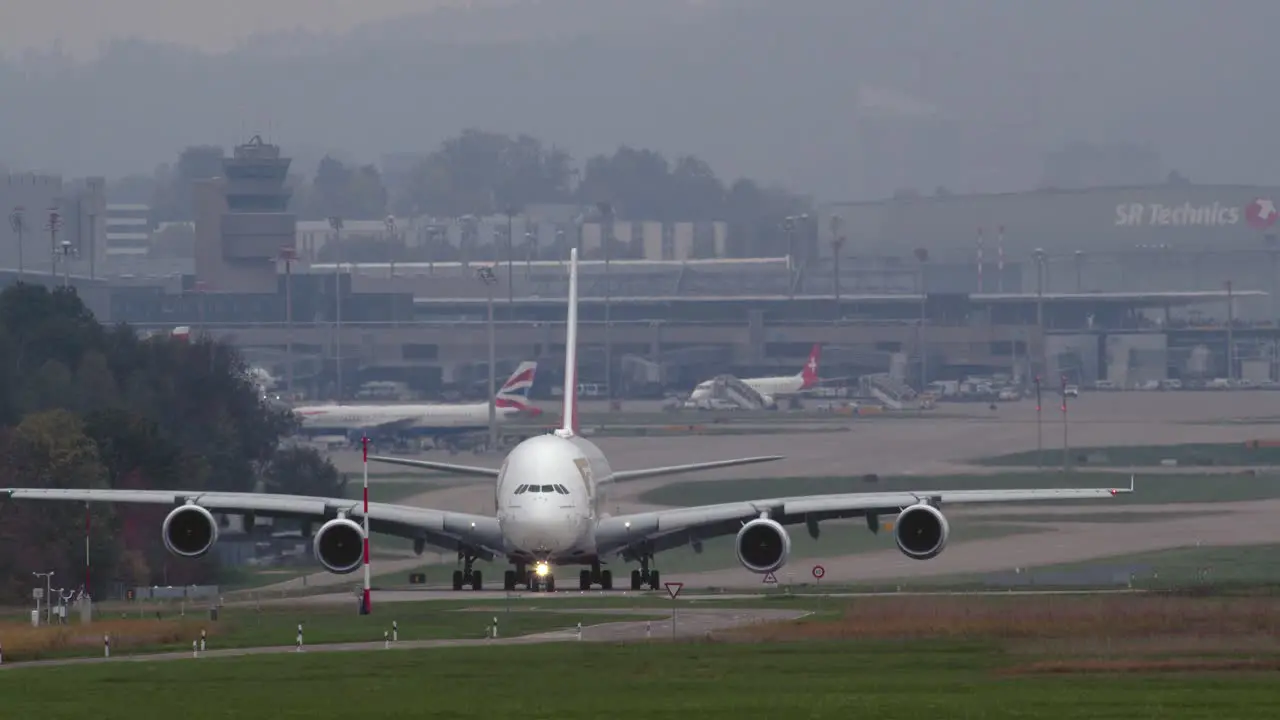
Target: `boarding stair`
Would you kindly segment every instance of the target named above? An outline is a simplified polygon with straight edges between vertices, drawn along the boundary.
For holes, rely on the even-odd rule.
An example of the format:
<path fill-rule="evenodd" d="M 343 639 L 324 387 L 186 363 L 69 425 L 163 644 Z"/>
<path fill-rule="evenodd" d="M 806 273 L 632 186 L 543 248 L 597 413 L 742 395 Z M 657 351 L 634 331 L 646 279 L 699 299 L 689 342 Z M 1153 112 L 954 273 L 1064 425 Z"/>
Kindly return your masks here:
<path fill-rule="evenodd" d="M 712 401 L 728 402 L 742 410 L 757 410 L 764 409 L 770 405 L 766 398 L 757 391 L 739 379 L 731 375 L 719 375 L 712 379 L 712 388 L 711 397 Z"/>
<path fill-rule="evenodd" d="M 860 379 L 861 391 L 865 394 L 876 399 L 889 409 L 900 410 L 917 399 L 917 392 L 902 381 L 895 378 L 888 373 L 878 373 L 864 376 Z"/>

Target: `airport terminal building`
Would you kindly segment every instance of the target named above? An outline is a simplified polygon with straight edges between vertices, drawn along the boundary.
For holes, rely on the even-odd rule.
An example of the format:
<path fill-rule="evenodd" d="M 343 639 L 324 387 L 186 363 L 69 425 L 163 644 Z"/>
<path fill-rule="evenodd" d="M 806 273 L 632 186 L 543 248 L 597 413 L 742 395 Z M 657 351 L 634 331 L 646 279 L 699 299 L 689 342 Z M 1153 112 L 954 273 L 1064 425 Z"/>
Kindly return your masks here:
<path fill-rule="evenodd" d="M 1272 289 L 1280 223 L 1280 186 L 1163 184 L 1157 185 L 970 195 L 910 196 L 875 202 L 837 203 L 820 209 L 817 256 L 830 259 L 835 245 L 831 239 L 844 237 L 842 252 L 848 257 L 887 255 L 909 256 L 917 248 L 928 249 L 931 263 L 957 267 L 945 284 L 978 292 L 1001 291 L 1001 264 L 1033 262 L 1036 249 L 1044 250 L 1044 289 L 1051 292 L 1190 290 L 1222 289 L 1228 280 L 1240 287 Z M 1035 273 L 1022 273 L 1023 289 L 1034 292 Z"/>
<path fill-rule="evenodd" d="M 788 252 L 778 257 L 724 258 L 726 227 L 641 228 L 642 258 L 588 259 L 582 264 L 582 381 L 624 397 L 690 390 L 698 381 L 723 373 L 748 376 L 797 373 L 815 343 L 823 345 L 821 374 L 827 378 L 890 373 L 911 384 L 990 373 L 1067 375 L 1076 383 L 1104 379 L 1126 385 L 1176 376 L 1280 378 L 1274 305 L 1277 187 L 1164 185 L 1151 187 L 910 198 L 826 206 L 787 233 Z M 302 230 L 287 208 L 283 179 L 289 160 L 255 138 L 224 161 L 224 178 L 197 184 L 194 257 L 180 261 L 138 256 L 124 273 L 95 264 L 95 232 L 65 228 L 87 251 L 75 259 L 69 278 L 100 318 L 163 332 L 182 325 L 228 339 L 308 398 L 351 398 L 365 381 L 402 381 L 432 398 L 447 388 L 482 390 L 487 372 L 488 309 L 492 302 L 499 373 L 525 360 L 541 361 L 534 396 L 552 396 L 561 379 L 568 243 L 553 232 L 538 255 L 506 258 L 481 245 L 475 257 L 426 262 L 324 264 L 305 245 L 326 242 L 323 228 Z M 6 201 L 35 208 L 69 196 L 59 181 L 22 179 L 4 185 Z M 103 223 L 106 205 L 99 194 L 77 195 L 88 229 Z M 586 224 L 573 234 L 586 250 L 599 243 L 599 228 Z M 10 236 L 7 281 L 15 279 L 17 239 Z M 40 259 L 40 234 L 31 232 L 22 245 Z M 476 278 L 481 267 L 492 267 L 497 282 L 487 285 Z M 420 234 L 400 233 L 410 245 Z"/>

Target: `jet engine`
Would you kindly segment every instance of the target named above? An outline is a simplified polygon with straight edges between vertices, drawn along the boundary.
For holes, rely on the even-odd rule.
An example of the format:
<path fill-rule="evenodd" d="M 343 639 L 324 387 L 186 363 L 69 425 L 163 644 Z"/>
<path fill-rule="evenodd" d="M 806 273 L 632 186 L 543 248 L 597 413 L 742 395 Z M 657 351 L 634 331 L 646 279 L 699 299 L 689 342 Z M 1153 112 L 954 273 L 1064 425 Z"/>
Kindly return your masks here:
<path fill-rule="evenodd" d="M 314 555 L 323 567 L 330 572 L 337 574 L 349 574 L 361 566 L 363 559 L 364 533 L 362 527 L 354 521 L 344 518 L 336 518 L 325 523 L 316 533 L 313 540 Z"/>
<path fill-rule="evenodd" d="M 789 535 L 781 524 L 771 519 L 759 518 L 746 523 L 737 534 L 735 547 L 739 561 L 748 570 L 761 574 L 774 572 L 784 566 L 789 556 L 791 547 Z"/>
<path fill-rule="evenodd" d="M 182 557 L 197 558 L 206 554 L 218 539 L 218 524 L 212 514 L 206 509 L 198 505 L 188 504 L 174 509 L 166 516 L 162 526 L 162 534 L 164 545 L 169 552 Z"/>
<path fill-rule="evenodd" d="M 896 543 L 901 552 L 912 559 L 923 560 L 934 558 L 942 552 L 946 545 L 949 535 L 949 524 L 943 514 L 935 507 L 925 504 L 917 504 L 908 507 L 901 512 L 896 520 L 894 530 Z"/>
<path fill-rule="evenodd" d="M 763 409 L 775 410 L 778 409 L 776 398 L 769 394 L 760 393 Z"/>

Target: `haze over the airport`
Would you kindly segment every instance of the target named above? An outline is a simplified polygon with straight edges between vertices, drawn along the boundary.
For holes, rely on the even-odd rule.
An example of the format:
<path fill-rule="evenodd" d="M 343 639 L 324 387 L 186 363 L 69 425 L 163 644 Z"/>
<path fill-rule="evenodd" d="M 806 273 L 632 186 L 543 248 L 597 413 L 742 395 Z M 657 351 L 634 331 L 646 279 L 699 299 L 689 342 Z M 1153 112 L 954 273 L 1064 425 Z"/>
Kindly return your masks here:
<path fill-rule="evenodd" d="M 1 61 L 0 163 L 12 169 L 46 169 L 72 174 L 149 172 L 188 145 L 238 142 L 256 131 L 269 131 L 295 158 L 333 151 L 371 162 L 385 153 L 427 151 L 467 126 L 531 135 L 566 148 L 578 159 L 625 144 L 704 158 L 722 175 L 776 180 L 824 199 L 883 197 L 901 188 L 963 192 L 1160 182 L 1173 170 L 1195 182 L 1277 183 L 1280 176 L 1264 147 L 1280 108 L 1269 88 L 1280 51 L 1270 36 L 1280 17 L 1280 4 L 1267 0 L 1150 0 L 1031 3 L 1014 0 L 792 0 L 469 0 L 229 0 L 219 3 L 143 0 L 90 3 L 73 0 L 20 0 L 7 6 L 0 41 L 8 59 Z M 46 52 L 56 37 L 79 67 Z"/>
<path fill-rule="evenodd" d="M 55 44 L 74 57 L 85 58 L 96 54 L 103 43 L 128 38 L 185 45 L 208 52 L 228 51 L 254 34 L 301 30 L 309 32 L 344 32 L 363 24 L 444 7 L 467 7 L 475 0 L 265 0 L 224 0 L 214 3 L 197 0 L 113 0 L 99 3 L 82 0 L 14 0 L 5 13 L 5 22 L 0 25 L 0 46 L 10 53 L 27 49 L 43 49 Z"/>

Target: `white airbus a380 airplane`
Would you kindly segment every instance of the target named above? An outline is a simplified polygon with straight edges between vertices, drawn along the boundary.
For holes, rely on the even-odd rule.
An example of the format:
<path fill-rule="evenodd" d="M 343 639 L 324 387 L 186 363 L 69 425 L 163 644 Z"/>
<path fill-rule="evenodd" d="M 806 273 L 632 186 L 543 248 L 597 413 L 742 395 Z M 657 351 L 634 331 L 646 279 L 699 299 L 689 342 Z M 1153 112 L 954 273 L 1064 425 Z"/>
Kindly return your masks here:
<path fill-rule="evenodd" d="M 2 489 L 0 496 L 20 500 L 144 503 L 173 506 L 160 531 L 168 551 L 184 557 L 202 557 L 217 541 L 221 515 L 290 517 L 303 520 L 307 534 L 318 523 L 312 543 L 317 561 L 330 572 L 344 574 L 360 569 L 366 547 L 363 520 L 372 531 L 413 539 L 420 554 L 428 544 L 458 552 L 461 567 L 453 572 L 453 589 L 482 589 L 481 573 L 473 568 L 474 560 L 505 558 L 515 567 L 504 572 L 504 587 L 510 591 L 520 584 L 553 592 L 557 566 L 580 566 L 579 589 L 612 589 L 611 558 L 640 565 L 629 574 L 632 590 L 661 587 L 652 558 L 663 550 L 689 545 L 700 551 L 702 540 L 734 534 L 738 559 L 745 569 L 759 575 L 776 571 L 787 563 L 791 545 L 786 525 L 804 524 L 815 538 L 822 520 L 863 517 L 874 533 L 882 515 L 897 515 L 893 531 L 898 548 L 908 557 L 923 560 L 938 556 L 947 544 L 950 527 L 940 508 L 952 504 L 1105 498 L 1134 488 L 979 490 L 858 493 L 774 498 L 611 516 L 603 512 L 611 485 L 624 481 L 777 460 L 782 456 L 765 456 L 615 472 L 599 448 L 577 433 L 575 393 L 566 393 L 562 428 L 517 444 L 498 469 L 419 460 L 377 458 L 385 462 L 494 479 L 497 514 L 492 516 L 371 502 L 366 519 L 361 501 L 339 498 L 243 493 L 86 489 Z M 577 252 L 571 254 L 564 387 L 576 388 Z"/>

